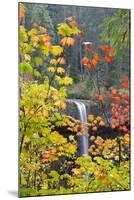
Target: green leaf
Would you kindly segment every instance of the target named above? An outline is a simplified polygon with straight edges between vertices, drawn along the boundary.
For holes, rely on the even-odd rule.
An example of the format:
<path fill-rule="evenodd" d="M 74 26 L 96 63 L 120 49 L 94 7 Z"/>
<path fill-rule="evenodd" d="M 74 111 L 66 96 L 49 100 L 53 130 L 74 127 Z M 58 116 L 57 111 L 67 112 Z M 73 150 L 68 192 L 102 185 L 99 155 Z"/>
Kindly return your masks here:
<path fill-rule="evenodd" d="M 43 59 L 40 57 L 35 57 L 34 60 L 35 64 L 38 65 L 42 65 L 43 63 Z"/>
<path fill-rule="evenodd" d="M 34 71 L 34 76 L 37 77 L 41 77 L 41 75 L 39 71 L 35 70 Z"/>
<path fill-rule="evenodd" d="M 20 63 L 20 74 L 22 77 L 24 73 L 27 72 L 31 74 L 33 69 L 31 65 L 29 65 L 31 64 L 25 61 L 24 61 Z"/>

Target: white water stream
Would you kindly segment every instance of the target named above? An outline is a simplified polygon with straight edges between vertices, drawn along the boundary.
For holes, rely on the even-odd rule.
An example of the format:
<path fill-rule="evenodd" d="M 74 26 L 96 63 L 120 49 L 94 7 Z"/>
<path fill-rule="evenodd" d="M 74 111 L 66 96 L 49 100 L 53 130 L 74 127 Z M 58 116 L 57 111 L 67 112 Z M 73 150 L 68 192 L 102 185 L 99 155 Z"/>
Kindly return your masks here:
<path fill-rule="evenodd" d="M 71 102 L 73 102 L 77 107 L 79 115 L 79 117 L 81 124 L 85 122 L 87 122 L 87 115 L 86 108 L 85 104 L 79 101 L 74 99 L 75 100 L 71 100 Z M 80 156 L 82 156 L 86 154 L 88 154 L 88 136 L 84 135 L 78 137 L 79 151 Z M 88 131 L 87 127 L 86 129 L 85 127 L 85 133 L 89 132 Z"/>

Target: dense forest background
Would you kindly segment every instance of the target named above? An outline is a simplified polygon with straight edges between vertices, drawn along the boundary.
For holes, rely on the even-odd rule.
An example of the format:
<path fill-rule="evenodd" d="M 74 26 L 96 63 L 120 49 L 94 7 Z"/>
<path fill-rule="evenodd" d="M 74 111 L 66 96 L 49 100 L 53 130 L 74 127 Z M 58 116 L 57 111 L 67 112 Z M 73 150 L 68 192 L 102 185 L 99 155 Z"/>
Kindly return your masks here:
<path fill-rule="evenodd" d="M 81 36 L 80 40 L 77 41 L 73 47 L 68 47 L 68 50 L 64 53 L 68 61 L 66 64 L 67 71 L 69 76 L 73 77 L 74 84 L 68 90 L 69 99 L 70 98 L 94 99 L 95 92 L 91 85 L 91 78 L 87 70 L 83 65 L 81 61 L 82 57 L 85 55 L 84 48 L 84 42 L 90 42 L 95 51 L 98 51 L 99 45 L 107 42 L 107 43 L 116 48 L 116 55 L 113 60 L 109 67 L 105 62 L 101 64 L 101 70 L 99 74 L 99 80 L 105 87 L 101 90 L 107 90 L 111 88 L 120 84 L 119 80 L 125 75 L 128 75 L 130 66 L 129 59 L 130 54 L 129 53 L 130 45 L 129 47 L 130 33 L 129 28 L 130 20 L 130 10 L 109 8 L 78 7 L 79 6 L 51 5 L 39 4 L 25 3 L 26 13 L 25 19 L 24 23 L 27 30 L 31 29 L 34 23 L 47 27 L 54 43 L 58 42 L 60 39 L 56 32 L 57 28 L 57 24 L 61 23 L 63 19 L 69 16 L 75 16 L 79 25 L 80 30 L 82 30 Z M 47 58 L 43 67 L 39 69 L 42 75 L 44 70 L 47 65 Z"/>

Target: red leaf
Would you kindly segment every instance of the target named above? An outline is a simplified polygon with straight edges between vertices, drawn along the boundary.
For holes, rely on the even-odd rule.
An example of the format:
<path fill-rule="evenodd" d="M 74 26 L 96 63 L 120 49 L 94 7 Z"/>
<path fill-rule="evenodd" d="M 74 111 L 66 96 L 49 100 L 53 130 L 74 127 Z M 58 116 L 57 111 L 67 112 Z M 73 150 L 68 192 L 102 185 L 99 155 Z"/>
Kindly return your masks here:
<path fill-rule="evenodd" d="M 120 102 L 120 97 L 116 96 L 117 97 L 113 97 L 113 100 L 118 102 L 119 100 Z"/>
<path fill-rule="evenodd" d="M 87 64 L 89 61 L 88 57 L 83 57 L 82 60 L 83 64 Z"/>
<path fill-rule="evenodd" d="M 103 101 L 104 100 L 104 96 L 102 95 L 98 95 L 98 97 L 97 97 L 99 101 Z"/>
<path fill-rule="evenodd" d="M 114 89 L 110 92 L 114 95 L 117 94 L 118 90 L 116 89 Z"/>
<path fill-rule="evenodd" d="M 122 89 L 123 88 L 127 88 L 128 86 L 128 84 L 124 82 L 121 84 Z"/>
<path fill-rule="evenodd" d="M 108 56 L 105 56 L 104 58 L 105 62 L 109 64 L 110 63 L 112 62 L 112 57 Z"/>

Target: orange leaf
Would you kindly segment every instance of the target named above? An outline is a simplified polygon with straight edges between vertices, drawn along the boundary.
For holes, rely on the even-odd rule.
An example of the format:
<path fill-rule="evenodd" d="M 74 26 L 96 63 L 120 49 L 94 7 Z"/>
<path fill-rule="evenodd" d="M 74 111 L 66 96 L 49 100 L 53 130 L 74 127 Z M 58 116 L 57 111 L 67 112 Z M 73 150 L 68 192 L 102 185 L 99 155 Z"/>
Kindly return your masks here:
<path fill-rule="evenodd" d="M 98 61 L 100 61 L 100 55 L 97 53 L 96 52 L 93 56 L 93 60 L 94 59 Z"/>
<path fill-rule="evenodd" d="M 90 60 L 87 64 L 87 68 L 91 70 L 92 68 L 93 70 L 93 64 Z"/>
<path fill-rule="evenodd" d="M 49 42 L 51 41 L 51 37 L 47 34 L 44 34 L 43 38 L 42 39 L 42 40 L 44 43 Z"/>
<path fill-rule="evenodd" d="M 44 45 L 49 49 L 51 49 L 51 43 L 49 42 L 45 42 Z"/>
<path fill-rule="evenodd" d="M 111 57 L 115 55 L 115 49 L 111 48 L 109 48 L 108 51 L 108 55 Z"/>
<path fill-rule="evenodd" d="M 116 127 L 113 123 L 111 126 L 112 130 L 113 129 Z"/>
<path fill-rule="evenodd" d="M 62 46 L 67 46 L 65 45 L 69 46 L 73 46 L 75 42 L 75 40 L 73 38 L 69 37 L 64 37 L 60 42 Z"/>
<path fill-rule="evenodd" d="M 83 56 L 82 61 L 85 65 L 88 64 L 89 60 L 88 57 L 84 57 Z"/>
<path fill-rule="evenodd" d="M 92 59 L 91 61 L 93 65 L 97 65 L 99 63 L 96 59 Z"/>
<path fill-rule="evenodd" d="M 114 95 L 117 94 L 118 90 L 116 89 L 114 89 L 110 92 Z"/>
<path fill-rule="evenodd" d="M 89 45 L 85 45 L 84 49 L 88 52 L 89 52 L 89 53 L 93 51 L 93 47 L 92 46 L 88 44 Z"/>
<path fill-rule="evenodd" d="M 72 27 L 75 27 L 79 24 L 75 21 L 71 21 L 70 24 Z"/>
<path fill-rule="evenodd" d="M 93 121 L 94 119 L 94 115 L 88 115 L 88 119 L 89 121 Z"/>
<path fill-rule="evenodd" d="M 50 64 L 55 65 L 57 64 L 57 60 L 56 59 L 52 59 L 51 61 L 50 59 Z"/>
<path fill-rule="evenodd" d="M 59 57 L 58 59 L 58 63 L 61 64 L 65 64 L 65 59 L 63 57 Z"/>
<path fill-rule="evenodd" d="M 47 159 L 42 159 L 43 164 L 44 163 L 48 163 L 50 161 Z"/>
<path fill-rule="evenodd" d="M 112 57 L 108 56 L 105 56 L 104 58 L 105 62 L 109 64 L 110 63 L 112 62 Z"/>
<path fill-rule="evenodd" d="M 19 18 L 21 22 L 24 18 L 25 16 L 25 8 L 23 4 L 21 3 L 20 2 L 19 11 Z"/>
<path fill-rule="evenodd" d="M 103 51 L 108 52 L 109 48 L 108 45 L 103 44 L 103 45 L 100 46 L 100 49 Z"/>

